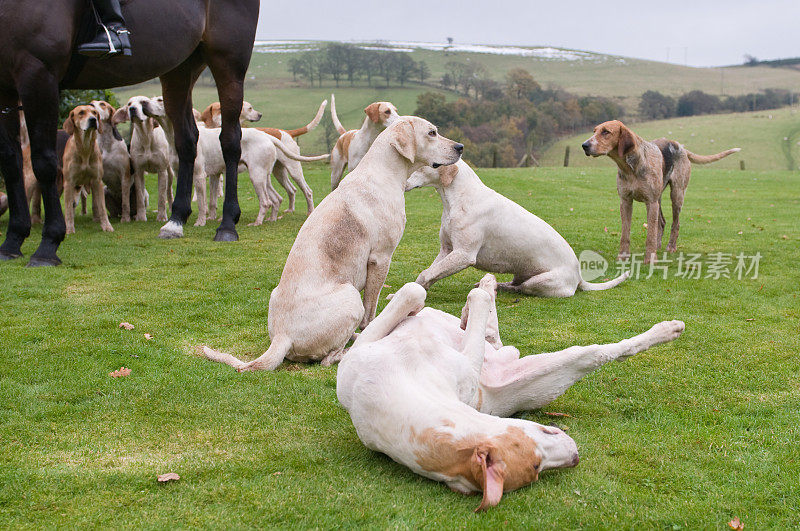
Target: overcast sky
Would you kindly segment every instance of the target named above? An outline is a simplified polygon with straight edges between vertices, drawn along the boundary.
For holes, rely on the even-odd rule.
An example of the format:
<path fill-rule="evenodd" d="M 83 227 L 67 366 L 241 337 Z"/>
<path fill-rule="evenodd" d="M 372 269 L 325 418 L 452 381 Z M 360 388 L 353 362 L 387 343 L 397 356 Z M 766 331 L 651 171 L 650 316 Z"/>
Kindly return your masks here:
<path fill-rule="evenodd" d="M 617 0 L 604 1 L 564 0 L 536 1 L 512 0 L 261 0 L 258 39 L 371 40 L 404 40 L 440 42 L 451 36 L 459 43 L 535 45 L 550 45 L 634 57 L 665 61 L 668 53 L 670 62 L 700 66 L 714 66 L 742 63 L 744 54 L 769 59 L 800 56 L 800 0 L 665 0 L 632 2 Z"/>

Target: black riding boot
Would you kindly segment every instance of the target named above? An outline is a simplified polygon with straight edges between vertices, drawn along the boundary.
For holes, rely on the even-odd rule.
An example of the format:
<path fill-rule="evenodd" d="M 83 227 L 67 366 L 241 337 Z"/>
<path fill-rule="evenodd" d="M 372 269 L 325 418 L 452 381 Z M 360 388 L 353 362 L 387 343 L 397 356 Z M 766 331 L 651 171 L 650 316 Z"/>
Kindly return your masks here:
<path fill-rule="evenodd" d="M 113 56 L 118 54 L 131 55 L 131 48 L 129 38 L 129 32 L 126 28 L 120 7 L 119 0 L 89 0 L 92 4 L 99 20 L 100 31 L 92 41 L 79 45 L 77 49 L 79 54 L 95 57 Z"/>

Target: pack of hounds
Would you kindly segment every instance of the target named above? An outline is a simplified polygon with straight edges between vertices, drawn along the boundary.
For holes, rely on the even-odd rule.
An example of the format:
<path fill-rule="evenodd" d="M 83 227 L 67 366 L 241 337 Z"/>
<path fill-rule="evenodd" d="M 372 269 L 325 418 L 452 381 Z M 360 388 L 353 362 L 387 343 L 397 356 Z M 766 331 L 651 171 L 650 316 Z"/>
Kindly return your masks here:
<path fill-rule="evenodd" d="M 504 493 L 532 483 L 543 470 L 578 465 L 577 443 L 562 430 L 511 416 L 517 412 L 544 407 L 593 370 L 681 336 L 683 321 L 663 321 L 641 334 L 613 344 L 570 347 L 563 351 L 524 356 L 501 340 L 495 301 L 497 290 L 544 297 L 571 297 L 578 291 L 608 290 L 623 282 L 628 274 L 596 284 L 582 280 L 578 258 L 566 240 L 547 222 L 485 185 L 462 157 L 463 145 L 440 135 L 435 125 L 421 118 L 401 115 L 389 101 L 368 104 L 360 129 L 346 130 L 340 122 L 331 96 L 332 121 L 340 135 L 330 155 L 302 156 L 296 139 L 318 126 L 328 101 L 323 101 L 312 121 L 296 130 L 244 126 L 239 172 L 247 170 L 260 206 L 252 226 L 277 219 L 283 199 L 271 182 L 270 173 L 288 194 L 288 212 L 294 212 L 297 186 L 306 198 L 308 214 L 288 255 L 279 283 L 270 295 L 268 317 L 269 349 L 250 362 L 206 346 L 201 347 L 206 358 L 233 366 L 237 371 L 274 370 L 285 360 L 338 364 L 337 397 L 350 415 L 359 439 L 370 449 L 383 453 L 421 475 L 444 483 L 459 493 L 483 493 L 478 511 L 497 505 Z M 104 231 L 113 231 L 109 216 L 124 222 L 146 220 L 149 197 L 145 188 L 145 173 L 158 175 L 157 220 L 167 222 L 177 161 L 174 134 L 161 97 L 135 96 L 118 110 L 102 100 L 74 108 L 58 135 L 68 234 L 74 232 L 75 207 L 91 196 L 94 217 Z M 644 140 L 618 120 L 600 124 L 582 146 L 587 156 L 609 156 L 616 164 L 622 226 L 619 256 L 629 256 L 633 200 L 645 203 L 647 212 L 646 263 L 660 250 L 666 225 L 660 198 L 669 185 L 673 216 L 667 250 L 676 252 L 681 211 L 693 164 L 707 164 L 740 150 L 736 147 L 711 156 L 696 155 L 670 139 Z M 406 224 L 404 192 L 423 186 L 434 187 L 442 200 L 439 253 L 428 268 L 393 294 L 384 310 L 376 316 L 379 297 Z M 219 103 L 195 113 L 199 136 L 193 181 L 198 207 L 197 226 L 216 218 L 225 164 L 219 140 L 221 123 Z M 468 294 L 460 317 L 425 306 L 427 292 L 437 281 L 470 267 L 488 272 Z M 331 158 L 331 192 L 315 209 L 312 191 L 305 180 L 301 163 Z M 21 136 L 27 194 L 34 221 L 39 219 L 39 202 L 24 127 Z M 240 122 L 258 122 L 263 115 L 245 101 Z M 116 129 L 121 122 L 131 122 L 130 147 Z M 493 274 L 512 274 L 512 281 L 498 283 Z"/>

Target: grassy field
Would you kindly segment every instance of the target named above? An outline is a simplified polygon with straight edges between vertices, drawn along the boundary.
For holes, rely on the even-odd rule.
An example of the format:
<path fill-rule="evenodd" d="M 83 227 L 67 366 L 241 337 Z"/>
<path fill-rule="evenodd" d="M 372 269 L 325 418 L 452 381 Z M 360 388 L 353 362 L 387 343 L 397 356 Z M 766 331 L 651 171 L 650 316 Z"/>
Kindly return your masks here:
<path fill-rule="evenodd" d="M 541 474 L 540 482 L 505 496 L 498 507 L 478 516 L 476 498 L 457 495 L 364 448 L 335 396 L 336 367 L 285 365 L 275 373 L 241 374 L 196 357 L 196 345 L 206 344 L 252 358 L 267 349 L 267 302 L 305 213 L 301 211 L 261 227 L 247 227 L 257 210 L 249 180 L 241 179 L 243 214 L 238 244 L 213 244 L 214 227 L 188 228 L 185 240 L 158 241 L 158 222 L 115 224 L 115 233 L 102 233 L 89 216 L 80 217 L 60 253 L 64 266 L 29 271 L 21 260 L 0 264 L 0 346 L 0 528 L 344 527 L 448 527 L 721 529 L 736 516 L 751 530 L 800 526 L 800 384 L 798 322 L 800 178 L 792 172 L 746 172 L 699 168 L 687 196 L 678 249 L 694 253 L 762 253 L 758 280 L 675 278 L 675 263 L 667 278 L 633 279 L 612 290 L 553 300 L 498 295 L 502 339 L 526 354 L 627 338 L 666 318 L 686 321 L 682 338 L 590 375 L 544 410 L 570 415 L 556 419 L 539 410 L 522 416 L 548 425 L 555 421 L 577 441 L 582 458 L 578 468 Z M 611 261 L 617 250 L 619 219 L 611 170 L 606 168 L 481 170 L 485 181 L 550 222 L 577 250 L 594 249 Z M 431 189 L 407 194 L 408 223 L 387 280 L 392 292 L 427 266 L 436 254 L 440 202 Z M 457 314 L 479 271 L 469 270 L 434 285 L 427 304 Z M 327 167 L 310 165 L 306 173 L 319 201 L 326 194 Z M 644 209 L 637 203 L 632 246 L 638 253 L 644 248 Z M 155 476 L 172 471 L 182 476 L 179 482 L 160 485 Z M 133 369 L 129 377 L 114 379 L 108 373 L 123 366 Z M 36 248 L 40 228 L 22 249 L 27 256 Z M 136 325 L 130 332 L 117 327 L 122 320 Z"/>
<path fill-rule="evenodd" d="M 742 147 L 742 152 L 715 163 L 708 167 L 738 170 L 741 160 L 745 161 L 746 168 L 757 170 L 800 170 L 800 119 L 797 108 L 783 108 L 769 111 L 698 116 L 629 124 L 636 133 L 646 139 L 665 137 L 679 141 L 692 151 L 699 154 L 712 154 L 731 147 Z M 552 146 L 539 160 L 543 166 L 563 166 L 565 147 L 571 146 L 570 166 L 585 168 L 607 168 L 613 173 L 613 162 L 604 157 L 597 158 L 585 157 L 580 144 L 591 136 L 591 128 L 580 134 L 563 139 Z"/>

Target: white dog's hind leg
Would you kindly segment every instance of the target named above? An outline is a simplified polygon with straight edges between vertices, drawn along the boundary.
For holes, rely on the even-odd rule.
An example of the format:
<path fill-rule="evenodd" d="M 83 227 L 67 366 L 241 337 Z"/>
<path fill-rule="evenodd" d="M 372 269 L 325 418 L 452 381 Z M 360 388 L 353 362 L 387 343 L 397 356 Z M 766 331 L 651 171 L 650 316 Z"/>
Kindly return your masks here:
<path fill-rule="evenodd" d="M 492 305 L 491 295 L 482 288 L 473 288 L 467 298 L 467 315 L 465 331 L 461 351 L 468 359 L 476 373 L 480 373 L 484 361 L 487 323 Z"/>
<path fill-rule="evenodd" d="M 686 326 L 680 321 L 666 321 L 657 324 L 646 332 L 614 344 L 582 346 L 574 346 L 562 351 L 529 356 L 517 359 L 505 351 L 514 347 L 505 347 L 498 352 L 498 356 L 487 359 L 483 366 L 480 379 L 484 400 L 480 411 L 499 416 L 507 416 L 520 411 L 540 408 L 556 399 L 575 383 L 604 364 L 615 360 L 620 361 L 656 345 L 673 340 L 680 336 Z"/>
<path fill-rule="evenodd" d="M 571 285 L 565 282 L 564 277 L 558 270 L 552 270 L 531 277 L 520 283 L 504 283 L 498 284 L 498 289 L 530 295 L 544 297 L 572 297 L 577 289 L 577 285 Z"/>

